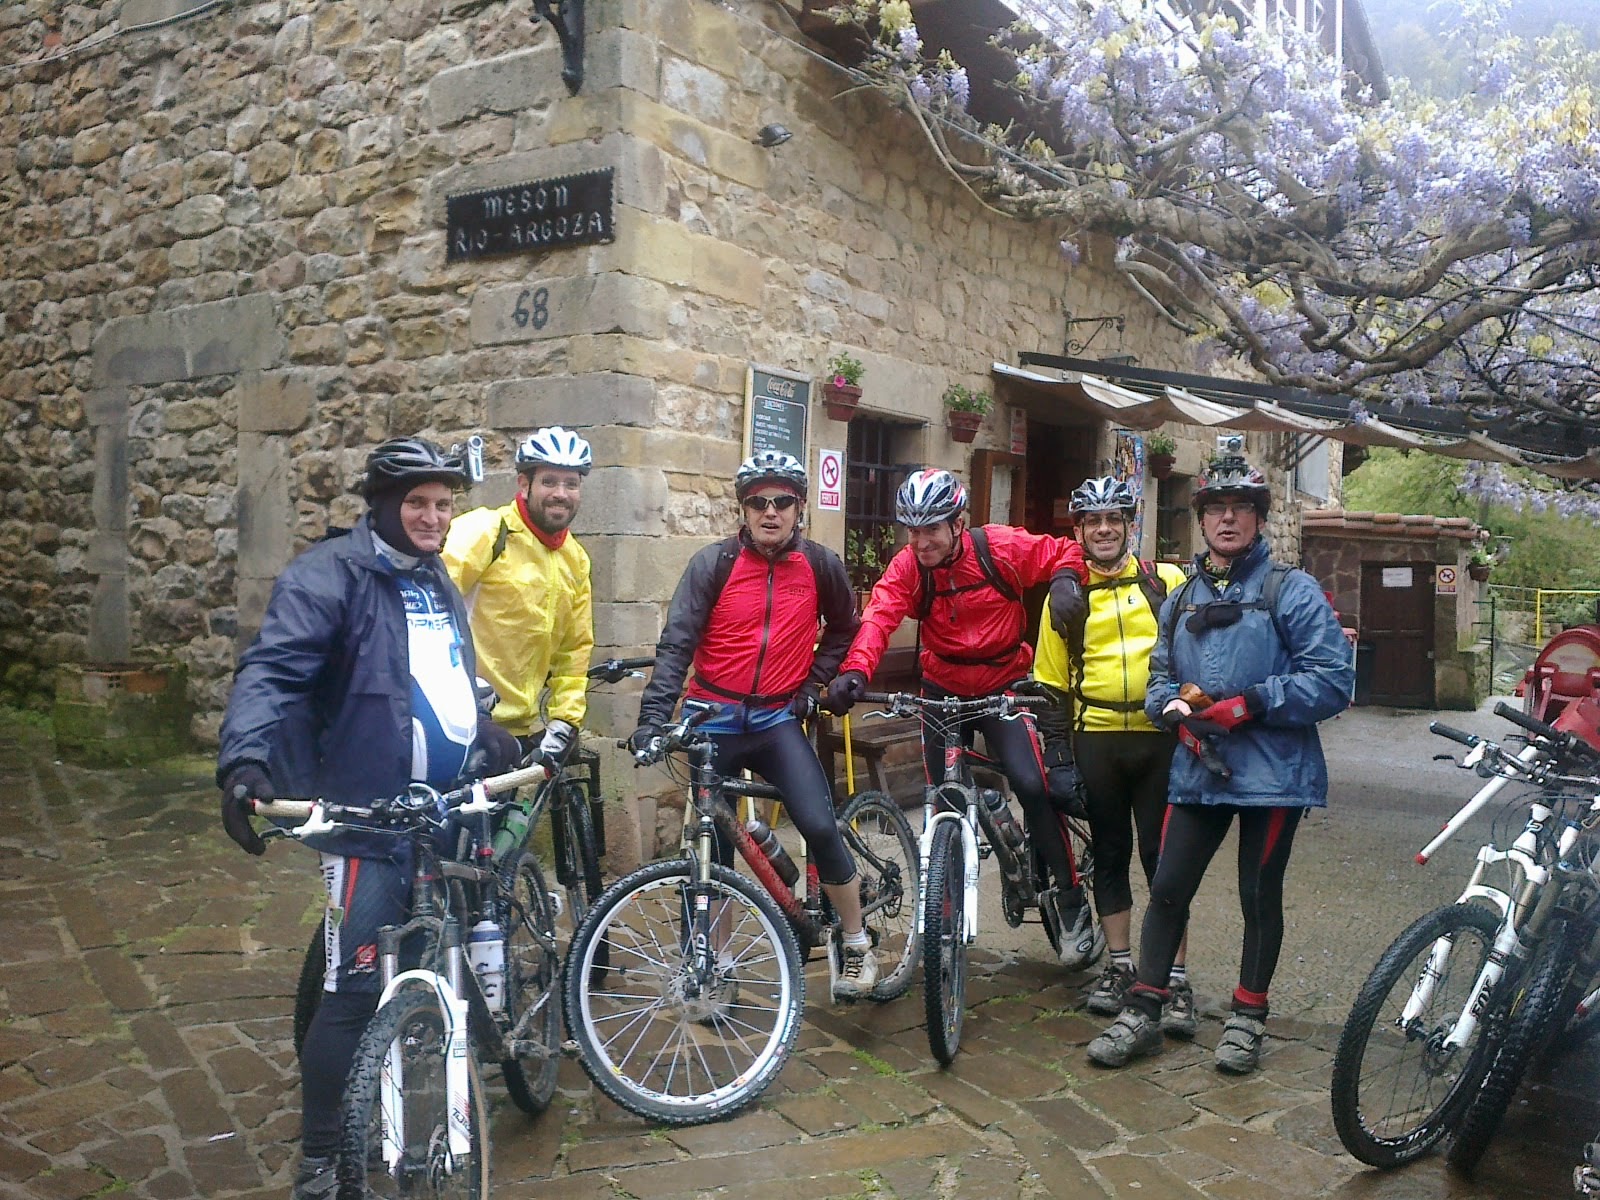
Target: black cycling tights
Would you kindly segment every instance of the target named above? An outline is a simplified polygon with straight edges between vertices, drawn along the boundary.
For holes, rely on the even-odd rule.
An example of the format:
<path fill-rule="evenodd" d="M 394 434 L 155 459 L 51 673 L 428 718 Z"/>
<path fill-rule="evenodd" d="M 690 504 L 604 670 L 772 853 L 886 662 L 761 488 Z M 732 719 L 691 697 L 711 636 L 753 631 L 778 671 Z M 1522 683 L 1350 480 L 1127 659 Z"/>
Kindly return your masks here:
<path fill-rule="evenodd" d="M 805 841 L 822 883 L 836 885 L 853 880 L 857 869 L 840 833 L 833 806 L 832 787 L 799 721 L 784 721 L 760 732 L 709 735 L 716 748 L 711 765 L 720 775 L 731 776 L 748 767 L 782 794 L 785 811 Z M 734 851 L 718 831 L 717 862 L 732 866 Z"/>
<path fill-rule="evenodd" d="M 1093 890 L 1096 914 L 1102 919 L 1132 910 L 1130 872 L 1136 831 L 1140 863 L 1147 883 L 1153 881 L 1161 850 L 1162 826 L 1166 816 L 1169 773 L 1176 740 L 1173 735 L 1161 732 L 1079 731 L 1075 737 L 1076 761 L 1085 783 L 1089 824 L 1094 846 Z"/>
<path fill-rule="evenodd" d="M 337 1152 L 340 1130 L 340 1109 L 345 1083 L 359 1041 L 377 1006 L 378 991 L 324 992 L 308 1029 L 300 1054 L 302 1085 L 302 1153 L 307 1157 L 333 1157 Z"/>
<path fill-rule="evenodd" d="M 1233 1009 L 1264 1016 L 1267 1006 L 1267 995 L 1283 940 L 1283 883 L 1295 833 L 1304 808 L 1213 805 L 1174 805 L 1170 806 L 1150 903 L 1143 923 L 1138 974 L 1140 989 L 1164 989 L 1188 920 L 1190 906 L 1206 870 L 1236 816 L 1239 823 L 1238 888 L 1244 925 L 1243 951 Z"/>
<path fill-rule="evenodd" d="M 1005 775 L 1022 808 L 1032 840 L 1057 884 L 1066 889 L 1077 879 L 1055 809 L 1049 801 L 1039 739 L 1031 715 L 1009 720 L 993 717 L 963 723 L 964 744 L 971 746 L 976 732 L 982 732 L 989 757 L 995 760 Z M 928 780 L 936 785 L 944 779 L 943 742 L 937 717 L 930 712 L 922 733 L 925 770 Z M 921 690 L 924 696 L 947 698 L 953 694 L 926 682 Z"/>

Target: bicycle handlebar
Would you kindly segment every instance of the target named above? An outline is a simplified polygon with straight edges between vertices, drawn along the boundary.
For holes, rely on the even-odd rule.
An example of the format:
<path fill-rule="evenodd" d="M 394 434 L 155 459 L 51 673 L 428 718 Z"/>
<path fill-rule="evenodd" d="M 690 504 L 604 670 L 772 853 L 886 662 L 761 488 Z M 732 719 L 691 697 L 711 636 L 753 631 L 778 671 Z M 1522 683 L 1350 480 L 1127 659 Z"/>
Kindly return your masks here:
<path fill-rule="evenodd" d="M 654 738 L 648 746 L 641 749 L 634 749 L 626 739 L 617 741 L 619 748 L 631 750 L 637 765 L 646 766 L 660 762 L 670 753 L 690 745 L 690 734 L 701 724 L 717 713 L 718 708 L 708 707 L 691 713 L 678 723 L 664 727 L 661 736 Z"/>
<path fill-rule="evenodd" d="M 1484 739 L 1476 735 L 1463 732 L 1441 722 L 1435 721 L 1430 723 L 1429 728 L 1431 733 L 1457 742 L 1470 748 L 1478 746 Z"/>
<path fill-rule="evenodd" d="M 1050 702 L 1047 698 L 1038 696 L 999 694 L 974 698 L 949 697 L 945 698 L 927 697 L 908 692 L 882 693 L 867 692 L 861 696 L 862 702 L 881 705 L 891 713 L 908 713 L 914 709 L 931 709 L 948 716 L 977 715 L 1005 715 L 1020 709 L 1029 709 L 1049 706 Z"/>
<path fill-rule="evenodd" d="M 610 658 L 590 667 L 586 673 L 589 679 L 609 683 L 617 683 L 631 674 L 655 666 L 655 657 L 638 657 L 624 659 Z"/>

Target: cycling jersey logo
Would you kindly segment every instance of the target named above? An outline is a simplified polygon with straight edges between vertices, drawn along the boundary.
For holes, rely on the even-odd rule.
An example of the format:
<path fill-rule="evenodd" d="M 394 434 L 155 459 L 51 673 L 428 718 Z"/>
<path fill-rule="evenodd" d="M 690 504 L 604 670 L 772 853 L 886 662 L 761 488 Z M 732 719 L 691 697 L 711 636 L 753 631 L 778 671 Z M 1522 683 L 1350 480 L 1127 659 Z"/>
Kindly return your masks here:
<path fill-rule="evenodd" d="M 375 971 L 377 963 L 377 946 L 375 942 L 356 947 L 350 971 L 351 974 L 369 974 Z"/>

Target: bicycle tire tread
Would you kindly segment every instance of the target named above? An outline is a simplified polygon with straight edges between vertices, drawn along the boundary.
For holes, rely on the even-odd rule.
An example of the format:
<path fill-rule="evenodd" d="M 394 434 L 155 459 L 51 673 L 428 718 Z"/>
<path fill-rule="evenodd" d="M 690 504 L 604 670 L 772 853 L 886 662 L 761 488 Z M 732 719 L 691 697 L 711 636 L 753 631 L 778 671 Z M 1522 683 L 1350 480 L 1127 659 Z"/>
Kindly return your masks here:
<path fill-rule="evenodd" d="M 927 1033 L 932 1053 L 942 1065 L 950 1065 L 958 1051 L 964 1015 L 960 1008 L 964 993 L 964 947 L 956 947 L 947 968 L 941 948 L 947 935 L 959 942 L 964 936 L 964 849 L 956 822 L 945 820 L 935 829 L 930 848 L 923 925 L 924 993 Z M 947 921 L 944 911 L 944 897 L 952 872 L 956 875 L 953 907 Z M 946 1012 L 946 973 L 958 976 L 950 982 L 952 1012 Z"/>

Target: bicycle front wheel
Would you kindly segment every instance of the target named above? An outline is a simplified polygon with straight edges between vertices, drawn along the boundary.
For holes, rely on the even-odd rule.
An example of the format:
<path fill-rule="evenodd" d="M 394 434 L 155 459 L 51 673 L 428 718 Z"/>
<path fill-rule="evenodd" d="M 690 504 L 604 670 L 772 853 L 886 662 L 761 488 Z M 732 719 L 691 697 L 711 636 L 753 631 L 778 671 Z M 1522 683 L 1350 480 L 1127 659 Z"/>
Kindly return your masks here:
<path fill-rule="evenodd" d="M 507 1091 L 514 1104 L 524 1112 L 535 1116 L 546 1110 L 554 1093 L 558 1069 L 560 1025 L 557 1009 L 560 965 L 554 947 L 554 918 L 543 876 L 535 858 L 525 851 L 518 853 L 498 883 L 505 930 L 505 1006 L 510 1054 L 501 1064 Z"/>
<path fill-rule="evenodd" d="M 578 1049 L 580 1063 L 595 1085 L 614 1102 L 641 1116 L 670 1125 L 690 1125 L 728 1117 L 752 1103 L 779 1073 L 798 1039 L 804 992 L 799 949 L 787 918 L 765 891 L 727 868 L 713 866 L 706 896 L 693 876 L 689 859 L 676 859 L 644 866 L 608 887 L 574 936 L 564 974 L 566 1026 Z M 704 900 L 716 967 L 704 978 L 696 968 L 691 917 Z M 594 970 L 602 954 L 610 959 L 609 971 Z"/>
<path fill-rule="evenodd" d="M 932 1053 L 941 1064 L 948 1066 L 957 1054 L 963 1023 L 966 968 L 964 854 L 960 823 L 945 819 L 936 826 L 931 844 L 926 883 L 922 941 L 927 1032 Z"/>
<path fill-rule="evenodd" d="M 879 791 L 860 792 L 847 804 L 840 818 L 844 838 L 857 862 L 865 925 L 875 944 L 879 965 L 879 979 L 869 996 L 876 1001 L 889 1001 L 902 995 L 909 989 L 920 950 L 916 926 L 919 868 L 918 846 L 908 821 L 897 803 Z"/>
<path fill-rule="evenodd" d="M 469 1046 L 465 1055 L 466 1094 L 452 1102 L 446 1078 L 446 1019 L 437 996 L 429 989 L 410 987 L 401 990 L 375 1015 L 360 1041 L 346 1086 L 338 1170 L 341 1197 L 447 1197 L 453 1200 L 486 1200 L 490 1196 L 487 1108 L 475 1058 Z M 452 1110 L 459 1127 L 464 1122 L 468 1145 L 465 1154 L 454 1153 L 449 1145 Z"/>
<path fill-rule="evenodd" d="M 1458 1169 L 1469 1173 L 1483 1156 L 1528 1068 L 1541 1057 L 1560 1027 L 1561 1003 L 1576 965 L 1564 922 L 1550 928 L 1542 939 L 1530 969 L 1510 995 L 1505 1030 L 1483 1082 L 1467 1106 L 1446 1151 L 1447 1162 Z"/>
<path fill-rule="evenodd" d="M 1343 1146 L 1357 1159 L 1376 1168 L 1393 1168 L 1422 1156 L 1445 1135 L 1487 1067 L 1485 1023 L 1480 1019 L 1468 1044 L 1452 1049 L 1445 1042 L 1465 1010 L 1500 924 L 1499 915 L 1481 906 L 1451 903 L 1418 917 L 1383 953 L 1359 992 L 1338 1042 L 1331 1084 L 1332 1117 Z"/>
<path fill-rule="evenodd" d="M 596 838 L 585 790 L 575 782 L 563 778 L 554 785 L 560 787 L 560 810 L 552 812 L 552 835 L 558 865 L 557 878 L 566 891 L 574 928 L 578 926 L 601 894 L 602 885 Z"/>

